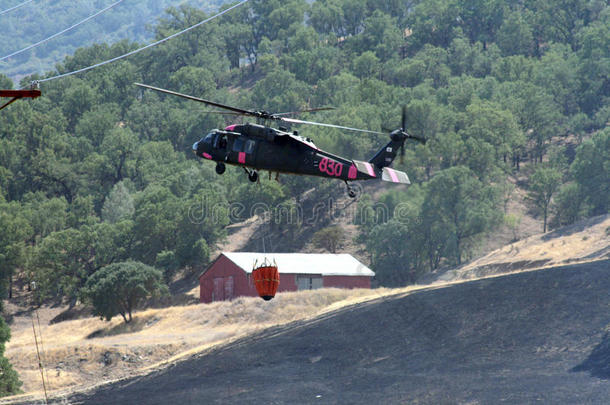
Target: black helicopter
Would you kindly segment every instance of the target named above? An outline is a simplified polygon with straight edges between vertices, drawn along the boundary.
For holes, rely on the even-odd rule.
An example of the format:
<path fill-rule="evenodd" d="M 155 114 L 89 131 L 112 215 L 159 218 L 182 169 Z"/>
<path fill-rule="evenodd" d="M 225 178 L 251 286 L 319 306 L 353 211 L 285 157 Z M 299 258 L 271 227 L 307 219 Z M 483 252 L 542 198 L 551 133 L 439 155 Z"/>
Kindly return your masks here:
<path fill-rule="evenodd" d="M 243 167 L 251 182 L 258 182 L 258 171 L 265 170 L 272 172 L 315 176 L 340 179 L 346 183 L 349 197 L 355 198 L 356 194 L 349 184 L 350 181 L 379 179 L 395 183 L 410 184 L 407 174 L 389 167 L 397 155 L 399 148 L 404 154 L 404 144 L 407 139 L 412 139 L 425 144 L 425 138 L 408 134 L 405 130 L 406 112 L 403 107 L 401 128 L 387 133 L 296 119 L 282 116 L 292 113 L 273 114 L 265 111 L 254 111 L 241 109 L 168 90 L 139 83 L 134 83 L 138 86 L 204 103 L 208 105 L 224 109 L 229 112 L 210 112 L 249 116 L 265 121 L 277 121 L 298 124 L 308 124 L 373 134 L 390 135 L 390 141 L 373 156 L 368 162 L 344 158 L 319 149 L 310 139 L 299 136 L 297 131 L 290 132 L 285 128 L 276 129 L 271 127 L 252 123 L 231 125 L 222 129 L 213 129 L 204 137 L 193 145 L 193 150 L 197 156 L 216 162 L 216 172 L 221 175 L 226 171 L 226 163 Z M 329 108 L 318 108 L 306 112 L 323 110 Z"/>

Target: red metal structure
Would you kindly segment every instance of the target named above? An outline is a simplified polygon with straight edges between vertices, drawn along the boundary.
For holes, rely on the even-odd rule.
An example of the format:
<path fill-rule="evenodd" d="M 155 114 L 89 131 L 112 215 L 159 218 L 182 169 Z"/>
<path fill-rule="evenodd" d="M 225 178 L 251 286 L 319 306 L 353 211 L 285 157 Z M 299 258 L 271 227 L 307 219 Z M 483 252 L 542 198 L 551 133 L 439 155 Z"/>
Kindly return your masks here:
<path fill-rule="evenodd" d="M 0 105 L 0 110 L 4 108 L 15 101 L 22 98 L 36 98 L 41 95 L 41 91 L 37 89 L 31 89 L 29 90 L 0 90 L 0 97 L 7 98 L 13 98 L 1 106 Z"/>
<path fill-rule="evenodd" d="M 281 281 L 276 292 L 283 292 L 313 289 L 325 287 L 348 288 L 371 288 L 371 278 L 374 277 L 374 272 L 348 254 L 270 254 L 239 252 L 223 252 L 215 259 L 199 277 L 200 287 L 200 302 L 205 303 L 216 301 L 231 300 L 240 296 L 249 296 L 256 297 L 260 295 L 255 286 L 255 276 L 252 271 L 256 259 L 260 263 L 265 257 L 276 262 Z"/>

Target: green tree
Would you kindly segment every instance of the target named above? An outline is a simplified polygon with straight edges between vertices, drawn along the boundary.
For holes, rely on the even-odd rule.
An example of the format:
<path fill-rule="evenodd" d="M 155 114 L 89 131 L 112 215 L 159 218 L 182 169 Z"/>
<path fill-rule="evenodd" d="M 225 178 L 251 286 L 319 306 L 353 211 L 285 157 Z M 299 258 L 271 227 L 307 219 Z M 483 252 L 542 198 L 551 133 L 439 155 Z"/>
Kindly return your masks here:
<path fill-rule="evenodd" d="M 369 240 L 367 246 L 372 255 L 372 265 L 375 270 L 377 279 L 380 285 L 394 287 L 401 286 L 415 282 L 417 273 L 418 266 L 412 264 L 417 262 L 421 257 L 416 249 L 413 249 L 413 239 L 417 238 L 418 234 L 409 225 L 397 220 L 390 220 L 389 222 L 375 226 L 369 234 Z"/>
<path fill-rule="evenodd" d="M 542 27 L 543 41 L 562 42 L 574 47 L 576 44 L 575 38 L 576 34 L 589 18 L 590 14 L 589 6 L 589 2 L 584 0 L 557 0 L 551 3 L 543 0 L 533 0 L 533 7 L 536 11 L 536 15 L 537 19 L 536 24 Z"/>
<path fill-rule="evenodd" d="M 22 199 L 22 213 L 27 219 L 32 229 L 32 236 L 35 238 L 43 238 L 51 233 L 65 229 L 67 225 L 68 213 L 68 205 L 64 197 L 47 199 L 41 191 L 36 193 L 27 193 Z"/>
<path fill-rule="evenodd" d="M 96 102 L 96 96 L 94 91 L 90 85 L 78 79 L 72 79 L 77 83 L 67 88 L 62 104 L 63 110 L 66 117 L 70 117 L 69 122 L 72 129 L 76 123 L 78 118 L 80 118 L 84 112 L 88 111 Z"/>
<path fill-rule="evenodd" d="M 364 211 L 360 213 L 361 228 L 365 228 L 372 226 L 364 238 L 367 248 L 371 255 L 371 261 L 376 273 L 376 277 L 380 284 L 386 286 L 399 286 L 414 282 L 427 268 L 425 264 L 428 243 L 422 217 L 422 206 L 424 202 L 425 192 L 421 187 L 415 185 L 404 192 L 388 192 L 378 202 L 367 207 L 369 212 Z M 391 219 L 387 218 L 388 214 Z"/>
<path fill-rule="evenodd" d="M 121 181 L 124 177 L 128 175 L 130 167 L 131 159 L 137 153 L 138 145 L 137 136 L 128 128 L 116 127 L 107 134 L 104 139 L 101 146 L 104 155 L 105 169 L 107 173 L 105 180 L 114 183 Z"/>
<path fill-rule="evenodd" d="M 134 252 L 137 258 L 146 263 L 152 264 L 156 258 L 156 255 L 163 250 L 173 250 L 178 229 L 178 219 L 185 216 L 181 209 L 180 201 L 168 188 L 158 185 L 151 185 L 135 197 L 134 230 L 134 237 L 138 242 Z"/>
<path fill-rule="evenodd" d="M 580 98 L 579 93 L 579 88 L 581 85 L 578 75 L 579 61 L 576 53 L 572 51 L 569 46 L 562 44 L 552 44 L 545 54 L 541 57 L 540 62 L 535 70 L 533 77 L 534 82 L 539 86 L 545 89 L 552 95 L 556 105 L 560 107 L 563 114 L 567 116 L 575 114 L 579 112 L 578 102 Z"/>
<path fill-rule="evenodd" d="M 599 215 L 606 214 L 610 209 L 610 129 L 608 128 L 595 134 L 591 139 L 584 142 L 577 150 L 575 159 L 570 168 L 570 172 L 583 192 L 583 197 L 591 207 L 590 215 Z"/>
<path fill-rule="evenodd" d="M 210 92 L 215 89 L 216 85 L 212 73 L 207 69 L 199 67 L 185 66 L 170 76 L 170 82 L 171 88 L 183 93 L 199 97 L 207 98 Z"/>
<path fill-rule="evenodd" d="M 304 83 L 297 80 L 294 74 L 281 68 L 278 68 L 268 73 L 266 77 L 256 83 L 252 89 L 250 96 L 252 105 L 257 106 L 263 106 L 273 112 L 292 111 L 301 109 L 306 103 L 308 91 L 308 86 Z"/>
<path fill-rule="evenodd" d="M 5 355 L 5 343 L 9 341 L 11 336 L 9 327 L 6 323 L 3 317 L 0 316 L 0 397 L 3 396 L 13 395 L 21 392 L 20 388 L 22 384 L 16 371 L 12 367 Z M 2 305 L 0 305 L 0 310 L 2 310 Z"/>
<path fill-rule="evenodd" d="M 100 146 L 103 140 L 110 130 L 112 130 L 116 125 L 120 110 L 118 105 L 114 103 L 105 103 L 100 105 L 95 105 L 91 110 L 84 113 L 80 118 L 75 128 L 74 134 L 80 138 L 86 139 L 90 142 L 92 146 Z"/>
<path fill-rule="evenodd" d="M 231 192 L 231 201 L 240 204 L 235 207 L 240 209 L 232 213 L 237 215 L 239 220 L 244 220 L 255 215 L 262 216 L 270 212 L 273 208 L 284 200 L 285 196 L 284 190 L 280 184 L 274 180 L 260 180 L 260 183 L 255 185 L 243 183 Z"/>
<path fill-rule="evenodd" d="M 13 88 L 13 84 L 11 80 L 6 76 L 4 74 L 0 74 L 0 88 L 3 89 L 11 89 Z"/>
<path fill-rule="evenodd" d="M 329 226 L 318 231 L 313 235 L 312 239 L 313 245 L 319 248 L 322 248 L 334 254 L 340 246 L 342 241 L 344 238 L 344 233 L 343 229 L 339 226 Z"/>
<path fill-rule="evenodd" d="M 362 38 L 365 48 L 374 51 L 377 57 L 382 61 L 386 61 L 399 55 L 399 49 L 403 41 L 403 36 L 400 29 L 397 27 L 396 23 L 392 17 L 376 9 L 371 16 L 365 19 L 363 23 L 364 27 Z"/>
<path fill-rule="evenodd" d="M 102 219 L 107 222 L 114 223 L 127 219 L 132 219 L 133 215 L 135 211 L 133 198 L 124 183 L 125 182 L 119 182 L 114 186 L 106 199 L 102 208 Z"/>
<path fill-rule="evenodd" d="M 174 252 L 165 250 L 158 253 L 156 257 L 155 264 L 157 268 L 163 269 L 164 274 L 164 278 L 166 282 L 170 282 L 172 276 L 179 267 L 179 263 Z"/>
<path fill-rule="evenodd" d="M 46 237 L 36 246 L 31 266 L 32 277 L 38 282 L 36 293 L 39 299 L 53 298 L 59 300 L 65 297 L 70 300 L 70 305 L 74 305 L 78 296 L 78 292 L 85 283 L 88 277 L 103 267 L 117 261 L 124 260 L 132 254 L 133 237 L 133 223 L 129 221 L 124 221 L 114 224 L 105 222 L 92 225 L 85 225 L 77 229 L 72 228 L 52 233 Z"/>
<path fill-rule="evenodd" d="M 94 195 L 80 196 L 79 194 L 72 202 L 69 208 L 67 219 L 67 226 L 73 228 L 78 228 L 83 225 L 92 225 L 100 221 L 95 212 L 94 201 Z"/>
<path fill-rule="evenodd" d="M 359 56 L 354 59 L 353 64 L 353 70 L 356 76 L 362 79 L 375 77 L 379 70 L 379 60 L 376 56 L 374 52 L 370 51 L 366 51 Z"/>
<path fill-rule="evenodd" d="M 474 102 L 467 107 L 466 128 L 460 132 L 461 135 L 470 137 L 475 139 L 479 142 L 484 142 L 492 146 L 492 151 L 496 162 L 501 159 L 505 164 L 508 157 L 520 149 L 525 143 L 525 138 L 523 133 L 520 129 L 517 120 L 510 111 L 503 110 L 500 106 L 493 103 Z M 478 169 L 480 173 L 488 172 L 488 167 L 481 167 L 471 166 L 472 169 Z M 477 155 L 476 153 L 467 154 L 467 156 Z"/>
<path fill-rule="evenodd" d="M 456 264 L 461 264 L 463 258 L 468 252 L 476 238 L 500 224 L 502 219 L 502 213 L 496 189 L 481 182 L 473 172 L 464 166 L 457 166 L 439 172 L 429 183 L 427 196 L 422 208 L 423 224 L 424 228 L 428 227 L 432 231 L 442 233 L 430 238 L 443 243 L 436 246 L 444 247 L 437 249 L 431 242 L 433 257 L 440 254 L 454 259 Z M 437 239 L 443 235 L 445 239 Z"/>
<path fill-rule="evenodd" d="M 132 321 L 132 313 L 145 299 L 168 294 L 168 290 L 163 280 L 163 274 L 158 270 L 139 262 L 127 261 L 112 264 L 101 269 L 92 275 L 87 281 L 81 292 L 82 297 L 93 305 L 93 314 L 108 321 L 120 313 L 126 324 Z"/>
<path fill-rule="evenodd" d="M 532 145 L 532 154 L 534 159 L 541 162 L 547 148 L 549 139 L 553 136 L 557 134 L 561 115 L 559 109 L 552 96 L 543 88 L 530 83 L 519 81 L 517 82 L 503 83 L 499 88 L 494 97 L 517 117 L 522 130 L 525 132 L 528 139 Z"/>
<path fill-rule="evenodd" d="M 419 1 L 415 6 L 414 11 L 409 19 L 412 34 L 409 38 L 412 47 L 419 49 L 424 44 L 430 44 L 436 46 L 447 47 L 451 42 L 454 36 L 455 29 L 459 24 L 459 20 L 455 17 L 461 13 L 456 2 L 444 0 Z"/>
<path fill-rule="evenodd" d="M 250 27 L 242 22 L 244 18 L 243 16 L 234 16 L 230 13 L 227 17 L 227 23 L 222 25 L 223 29 L 225 46 L 226 46 L 226 55 L 229 60 L 231 69 L 236 69 L 240 67 L 240 59 L 246 55 L 246 49 L 248 44 L 252 42 L 252 33 Z"/>
<path fill-rule="evenodd" d="M 583 192 L 577 183 L 573 182 L 570 182 L 560 187 L 554 199 L 553 207 L 554 215 L 549 224 L 549 228 L 556 228 L 574 223 L 575 222 L 585 216 L 587 206 L 586 205 Z"/>
<path fill-rule="evenodd" d="M 547 227 L 548 210 L 553 196 L 560 186 L 562 177 L 560 172 L 553 168 L 540 167 L 531 175 L 530 180 L 528 198 L 533 205 L 543 216 L 543 232 L 546 233 Z"/>
<path fill-rule="evenodd" d="M 533 31 L 529 23 L 526 18 L 528 14 L 523 10 L 517 10 L 509 13 L 504 19 L 498 31 L 497 38 L 498 45 L 502 51 L 505 56 L 513 55 L 528 55 L 532 53 L 534 44 L 533 35 Z"/>
<path fill-rule="evenodd" d="M 25 242 L 31 238 L 33 231 L 27 220 L 20 211 L 22 206 L 17 202 L 8 203 L 0 202 L 0 296 L 4 298 L 12 292 L 8 288 L 12 280 L 13 275 L 16 269 L 23 266 L 25 259 L 24 252 L 26 247 Z"/>
<path fill-rule="evenodd" d="M 190 263 L 193 269 L 201 272 L 210 261 L 210 247 L 204 238 L 199 239 L 192 245 L 190 257 Z"/>
<path fill-rule="evenodd" d="M 606 5 L 599 13 L 599 18 L 588 25 L 583 27 L 578 33 L 577 37 L 578 41 L 579 70 L 578 75 L 581 87 L 578 93 L 579 105 L 583 112 L 589 115 L 593 115 L 597 111 L 608 107 L 608 103 L 599 101 L 607 97 L 609 84 L 608 77 L 608 66 L 610 66 L 610 7 Z M 607 120 L 601 120 L 601 128 L 606 124 Z"/>

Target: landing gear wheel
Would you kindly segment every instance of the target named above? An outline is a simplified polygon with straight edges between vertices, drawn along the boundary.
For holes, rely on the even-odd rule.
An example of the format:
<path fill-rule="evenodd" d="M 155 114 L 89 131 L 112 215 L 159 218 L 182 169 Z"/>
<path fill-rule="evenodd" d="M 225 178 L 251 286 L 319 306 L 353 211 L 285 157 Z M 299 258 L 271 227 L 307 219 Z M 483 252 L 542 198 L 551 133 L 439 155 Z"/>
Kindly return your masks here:
<path fill-rule="evenodd" d="M 345 183 L 347 187 L 347 192 L 349 197 L 352 198 L 356 198 L 357 194 L 356 192 L 347 181 Z"/>
<path fill-rule="evenodd" d="M 258 178 L 258 173 L 254 170 L 248 173 L 248 178 L 252 183 L 257 182 Z"/>
<path fill-rule="evenodd" d="M 226 168 L 225 164 L 221 162 L 218 162 L 216 166 L 215 170 L 217 174 L 221 175 L 225 172 Z"/>

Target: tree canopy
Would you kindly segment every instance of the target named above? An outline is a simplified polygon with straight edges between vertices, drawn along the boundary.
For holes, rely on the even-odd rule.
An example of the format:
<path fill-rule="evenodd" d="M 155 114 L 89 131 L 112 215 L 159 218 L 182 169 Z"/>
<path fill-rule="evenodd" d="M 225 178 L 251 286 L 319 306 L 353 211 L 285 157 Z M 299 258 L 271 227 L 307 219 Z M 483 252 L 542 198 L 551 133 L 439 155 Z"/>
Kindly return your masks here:
<path fill-rule="evenodd" d="M 401 106 L 407 105 L 407 131 L 428 138 L 427 145 L 406 144 L 405 160 L 393 166 L 408 173 L 413 185 L 408 190 L 386 190 L 376 199 L 365 196 L 359 203 L 358 238 L 366 243 L 375 268 L 388 283 L 412 282 L 421 274 L 444 265 L 459 264 L 472 255 L 480 239 L 499 225 L 508 176 L 528 167 L 524 174 L 547 173 L 554 181 L 545 211 L 552 227 L 608 212 L 608 150 L 610 38 L 610 7 L 601 1 L 542 2 L 420 0 L 375 2 L 367 0 L 253 1 L 188 33 L 132 57 L 81 74 L 42 83 L 43 97 L 13 104 L 0 114 L 0 280 L 5 287 L 16 270 L 39 282 L 38 298 L 76 301 L 87 280 L 109 265 L 130 260 L 162 268 L 168 281 L 178 268 L 198 269 L 205 266 L 214 247 L 226 236 L 226 226 L 262 208 L 274 211 L 297 204 L 291 199 L 311 187 L 325 197 L 342 188 L 323 180 L 300 177 L 282 179 L 279 183 L 261 176 L 260 185 L 249 185 L 238 170 L 229 170 L 219 178 L 211 165 L 196 161 L 189 147 L 212 128 L 222 128 L 234 118 L 204 112 L 199 104 L 139 89 L 132 82 L 143 82 L 246 108 L 286 111 L 332 105 L 337 109 L 316 113 L 315 120 L 380 131 L 400 126 Z M 368 160 L 387 139 L 349 134 L 329 128 L 302 127 L 299 133 L 314 140 L 319 147 L 351 158 Z M 1 87 L 25 86 L 32 80 L 74 70 L 134 50 L 139 44 L 125 40 L 80 47 L 45 75 L 35 74 L 16 84 L 0 74 Z M 207 12 L 186 5 L 170 9 L 152 28 L 155 38 L 163 38 L 207 17 Z M 531 197 L 540 193 L 536 174 L 528 184 Z M 293 225 L 284 222 L 272 230 L 280 233 Z"/>
<path fill-rule="evenodd" d="M 118 262 L 104 267 L 90 276 L 81 292 L 83 298 L 92 303 L 95 314 L 108 321 L 113 317 L 120 314 L 126 323 L 132 322 L 132 313 L 143 300 L 168 293 L 167 287 L 163 281 L 162 273 L 158 270 L 139 262 L 128 261 L 126 262 Z"/>

